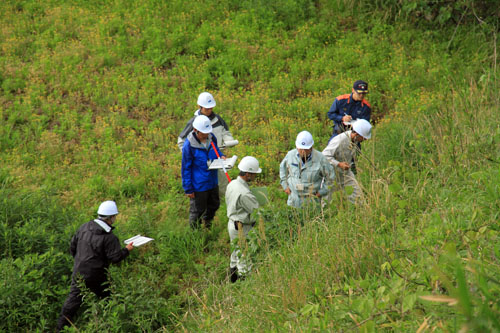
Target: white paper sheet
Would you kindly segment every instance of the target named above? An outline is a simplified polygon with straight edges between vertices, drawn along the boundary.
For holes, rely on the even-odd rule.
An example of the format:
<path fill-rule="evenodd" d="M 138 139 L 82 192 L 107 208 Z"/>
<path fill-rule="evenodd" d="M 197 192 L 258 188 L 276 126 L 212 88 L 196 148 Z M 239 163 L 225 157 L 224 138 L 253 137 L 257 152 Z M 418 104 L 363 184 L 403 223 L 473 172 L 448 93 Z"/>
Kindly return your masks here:
<path fill-rule="evenodd" d="M 220 148 L 225 148 L 232 147 L 238 144 L 239 142 L 239 141 L 235 139 L 236 140 L 231 140 L 225 141 L 223 142 L 223 146 Z"/>
<path fill-rule="evenodd" d="M 224 167 L 227 169 L 231 169 L 235 164 L 238 156 L 234 155 L 230 158 L 228 158 L 225 160 L 219 159 L 213 160 L 209 167 L 210 171 L 212 169 L 222 169 L 222 163 L 224 163 Z"/>
<path fill-rule="evenodd" d="M 129 243 L 133 242 L 133 246 L 136 247 L 143 245 L 155 239 L 139 235 L 137 235 L 124 241 L 124 243 L 128 245 Z"/>

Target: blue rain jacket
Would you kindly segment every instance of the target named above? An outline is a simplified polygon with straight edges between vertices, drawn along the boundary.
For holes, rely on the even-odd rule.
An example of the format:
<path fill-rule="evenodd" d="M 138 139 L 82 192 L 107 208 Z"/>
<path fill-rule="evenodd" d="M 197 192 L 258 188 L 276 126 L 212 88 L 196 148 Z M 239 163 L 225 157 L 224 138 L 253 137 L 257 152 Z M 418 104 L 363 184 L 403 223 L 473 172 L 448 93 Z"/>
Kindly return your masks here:
<path fill-rule="evenodd" d="M 210 142 L 214 142 L 216 148 L 220 156 L 224 156 L 219 149 L 217 145 L 217 139 L 211 133 L 207 139 L 208 147 L 202 144 L 194 132 L 191 132 L 184 143 L 182 150 L 182 166 L 181 170 L 182 176 L 182 184 L 186 195 L 195 192 L 201 192 L 210 190 L 218 186 L 218 169 L 209 170 L 208 167 L 212 160 L 217 159 L 217 156 Z"/>

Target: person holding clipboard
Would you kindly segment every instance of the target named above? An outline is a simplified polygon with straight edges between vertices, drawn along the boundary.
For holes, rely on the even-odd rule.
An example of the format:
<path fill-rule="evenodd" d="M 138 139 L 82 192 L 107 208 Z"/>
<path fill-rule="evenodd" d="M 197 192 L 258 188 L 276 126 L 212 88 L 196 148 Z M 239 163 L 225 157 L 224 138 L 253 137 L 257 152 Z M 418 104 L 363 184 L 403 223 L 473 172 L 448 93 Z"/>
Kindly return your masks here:
<path fill-rule="evenodd" d="M 210 119 L 212 126 L 212 130 L 211 134 L 217 138 L 218 147 L 222 150 L 236 145 L 240 142 L 234 139 L 227 124 L 221 116 L 213 111 L 216 105 L 216 102 L 212 94 L 208 92 L 202 92 L 198 97 L 197 103 L 198 109 L 194 112 L 194 116 L 189 120 L 180 134 L 179 134 L 177 142 L 179 149 L 182 151 L 185 142 L 188 136 L 193 130 L 193 123 L 197 116 L 204 115 Z M 219 193 L 221 197 L 224 196 L 228 182 L 227 178 L 222 169 L 218 170 Z"/>
<path fill-rule="evenodd" d="M 100 298 L 104 298 L 110 295 L 108 278 L 107 277 L 107 269 L 111 263 L 116 264 L 125 259 L 133 248 L 133 241 L 122 248 L 116 235 L 112 233 L 114 223 L 118 213 L 117 207 L 115 201 L 106 201 L 100 204 L 97 212 L 98 218 L 90 221 L 82 225 L 72 239 L 70 246 L 70 251 L 74 259 L 74 264 L 70 292 L 62 308 L 57 324 L 56 331 L 59 332 L 66 326 L 70 325 L 82 303 L 82 297 L 80 287 L 82 283 Z"/>
<path fill-rule="evenodd" d="M 212 133 L 212 125 L 210 120 L 207 116 L 199 115 L 193 120 L 193 130 L 187 137 L 183 145 L 182 152 L 182 165 L 181 169 L 182 179 L 182 185 L 186 196 L 190 199 L 189 222 L 191 228 L 195 229 L 199 228 L 202 222 L 206 228 L 210 228 L 214 216 L 220 205 L 218 181 L 218 173 L 217 169 L 210 170 L 209 166 L 212 160 L 216 160 L 219 155 L 221 159 L 225 160 L 226 158 L 217 146 L 217 139 Z"/>
<path fill-rule="evenodd" d="M 328 142 L 338 135 L 346 131 L 351 130 L 353 122 L 359 119 L 363 119 L 370 122 L 371 112 L 371 105 L 365 98 L 368 93 L 368 83 L 362 80 L 358 80 L 354 82 L 351 94 L 345 94 L 336 97 L 327 114 L 329 119 L 334 121 L 333 132 Z M 349 161 L 352 172 L 356 175 L 356 169 L 355 160 Z M 361 151 L 361 143 L 356 143 L 359 151 Z"/>

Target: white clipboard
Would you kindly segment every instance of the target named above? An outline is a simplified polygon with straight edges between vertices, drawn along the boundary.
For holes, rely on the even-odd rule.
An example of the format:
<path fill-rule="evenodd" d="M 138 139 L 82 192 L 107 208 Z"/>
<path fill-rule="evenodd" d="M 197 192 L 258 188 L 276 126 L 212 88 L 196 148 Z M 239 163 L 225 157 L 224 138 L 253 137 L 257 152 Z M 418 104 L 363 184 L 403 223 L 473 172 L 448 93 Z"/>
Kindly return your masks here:
<path fill-rule="evenodd" d="M 139 235 L 137 235 L 124 241 L 124 243 L 128 245 L 129 243 L 133 242 L 133 246 L 136 247 L 138 247 L 148 243 L 153 240 L 155 239 Z"/>

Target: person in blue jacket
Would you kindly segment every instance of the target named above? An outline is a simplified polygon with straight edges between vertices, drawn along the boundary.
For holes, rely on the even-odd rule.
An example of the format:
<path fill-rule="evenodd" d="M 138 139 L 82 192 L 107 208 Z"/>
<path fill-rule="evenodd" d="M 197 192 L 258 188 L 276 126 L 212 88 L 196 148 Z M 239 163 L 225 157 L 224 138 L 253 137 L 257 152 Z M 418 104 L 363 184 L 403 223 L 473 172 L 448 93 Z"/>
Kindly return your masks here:
<path fill-rule="evenodd" d="M 368 83 L 358 79 L 353 85 L 352 92 L 351 94 L 346 94 L 336 97 L 327 114 L 329 119 L 334 122 L 332 135 L 329 141 L 339 134 L 351 129 L 350 123 L 354 120 L 359 119 L 364 119 L 370 122 L 371 110 L 371 106 L 365 97 L 368 92 Z"/>
<path fill-rule="evenodd" d="M 186 196 L 190 198 L 189 222 L 192 229 L 199 228 L 202 221 L 208 229 L 220 205 L 218 182 L 218 174 L 217 169 L 209 170 L 208 168 L 212 160 L 218 159 L 217 152 L 222 159 L 226 159 L 217 146 L 217 139 L 212 133 L 212 125 L 210 119 L 204 115 L 200 115 L 195 118 L 193 122 L 193 131 L 187 136 L 182 149 L 182 185 Z"/>

